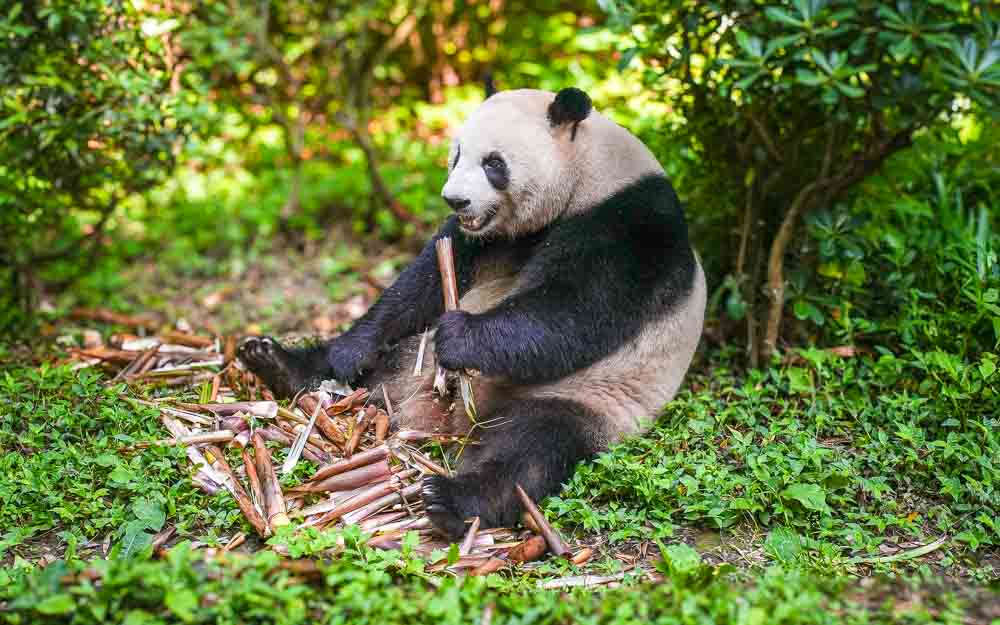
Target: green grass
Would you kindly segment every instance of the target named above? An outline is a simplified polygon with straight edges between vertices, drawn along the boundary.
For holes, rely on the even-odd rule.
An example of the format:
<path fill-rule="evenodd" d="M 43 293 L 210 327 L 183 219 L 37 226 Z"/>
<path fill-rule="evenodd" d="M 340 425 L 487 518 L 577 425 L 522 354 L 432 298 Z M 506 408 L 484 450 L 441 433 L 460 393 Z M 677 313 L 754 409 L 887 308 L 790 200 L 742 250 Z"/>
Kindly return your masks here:
<path fill-rule="evenodd" d="M 305 623 L 431 623 L 437 625 L 481 622 L 484 611 L 493 611 L 496 623 L 606 623 L 623 624 L 668 623 L 962 623 L 964 599 L 950 592 L 895 599 L 889 586 L 871 586 L 862 596 L 856 583 L 844 578 L 824 579 L 776 567 L 764 571 L 751 583 L 738 580 L 724 569 L 705 565 L 688 546 L 666 547 L 660 569 L 666 581 L 641 589 L 626 587 L 596 593 L 579 589 L 562 592 L 533 589 L 529 578 L 502 575 L 488 578 L 434 578 L 423 571 L 424 563 L 403 551 L 374 551 L 359 544 L 360 534 L 349 531 L 344 534 L 345 547 L 334 558 L 322 560 L 317 576 L 309 585 L 281 568 L 274 552 L 261 552 L 252 557 L 206 559 L 182 544 L 172 549 L 165 560 L 99 560 L 88 566 L 57 563 L 28 575 L 0 571 L 0 597 L 7 600 L 0 617 L 10 623 L 46 622 L 61 623 Z M 309 545 L 300 545 L 299 553 L 309 553 Z"/>
<path fill-rule="evenodd" d="M 725 368 L 725 361 L 714 362 L 710 373 L 692 377 L 689 386 L 670 406 L 648 436 L 631 439 L 590 464 L 582 465 L 566 490 L 549 504 L 565 525 L 610 532 L 611 540 L 671 536 L 674 524 L 695 524 L 721 529 L 750 524 L 763 533 L 772 532 L 765 549 L 771 561 L 805 558 L 814 566 L 853 570 L 859 559 L 879 558 L 881 546 L 946 539 L 941 567 L 973 568 L 981 552 L 995 550 L 1000 542 L 1000 396 L 991 353 L 965 367 L 971 392 L 959 402 L 947 393 L 956 383 L 947 374 L 950 364 L 928 359 L 922 372 L 917 361 L 902 362 L 891 356 L 845 360 L 816 349 L 802 351 L 802 365 L 778 367 L 739 378 Z M 915 385 L 925 389 L 920 395 L 909 389 Z"/>
<path fill-rule="evenodd" d="M 6 562 L 17 556 L 31 557 L 42 554 L 75 556 L 78 549 L 89 552 L 107 536 L 124 556 L 141 549 L 168 520 L 183 534 L 197 526 L 202 533 L 210 526 L 230 526 L 236 517 L 225 507 L 209 505 L 206 497 L 192 486 L 184 450 L 174 447 L 154 447 L 130 454 L 119 451 L 135 442 L 159 439 L 165 435 L 155 412 L 139 408 L 119 397 L 124 386 L 106 386 L 103 377 L 89 371 L 74 373 L 65 368 L 42 367 L 37 369 L 15 369 L 0 373 L 0 519 L 0 557 Z"/>

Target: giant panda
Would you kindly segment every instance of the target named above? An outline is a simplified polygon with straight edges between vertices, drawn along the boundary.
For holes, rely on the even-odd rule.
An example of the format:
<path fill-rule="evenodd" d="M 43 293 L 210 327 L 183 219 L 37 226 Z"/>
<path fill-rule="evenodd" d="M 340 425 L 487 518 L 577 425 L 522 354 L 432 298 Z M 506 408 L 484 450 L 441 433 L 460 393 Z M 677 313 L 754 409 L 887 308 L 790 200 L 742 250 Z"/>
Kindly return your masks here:
<path fill-rule="evenodd" d="M 339 337 L 308 348 L 288 349 L 269 338 L 249 338 L 240 346 L 240 358 L 278 394 L 286 396 L 329 377 L 374 389 L 383 384 L 398 410 L 397 425 L 411 427 L 441 407 L 430 395 L 434 367 L 425 363 L 420 376 L 413 375 L 421 334 L 431 328 L 437 362 L 450 370 L 478 370 L 472 385 L 482 427 L 473 428 L 474 444 L 465 446 L 455 477 L 425 477 L 422 495 L 430 519 L 439 532 L 455 539 L 463 533 L 466 520 L 479 516 L 483 527 L 512 524 L 522 511 L 513 486 L 520 483 L 535 501 L 558 491 L 580 461 L 590 458 L 621 437 L 639 432 L 677 392 L 699 342 L 706 303 L 705 277 L 690 243 L 682 207 L 656 158 L 636 137 L 592 108 L 589 96 L 574 87 L 554 93 L 537 90 L 503 91 L 487 98 L 454 136 L 442 197 L 454 214 L 370 309 Z M 434 242 L 445 235 L 453 239 L 461 310 L 445 313 Z M 444 419 L 462 422 L 465 410 L 458 401 Z"/>

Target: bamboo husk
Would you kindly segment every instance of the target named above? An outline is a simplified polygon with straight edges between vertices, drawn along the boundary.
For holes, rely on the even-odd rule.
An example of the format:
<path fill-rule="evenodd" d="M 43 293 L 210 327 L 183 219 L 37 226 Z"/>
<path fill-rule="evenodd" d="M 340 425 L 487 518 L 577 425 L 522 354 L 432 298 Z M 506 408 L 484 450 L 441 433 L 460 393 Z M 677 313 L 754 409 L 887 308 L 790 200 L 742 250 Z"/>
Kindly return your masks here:
<path fill-rule="evenodd" d="M 250 489 L 250 494 L 256 509 L 261 516 L 266 515 L 263 487 L 256 469 L 256 465 L 253 457 L 249 449 L 244 448 L 242 454 L 247 479 Z"/>
<path fill-rule="evenodd" d="M 315 521 L 316 525 L 323 526 L 335 521 L 348 514 L 353 513 L 367 506 L 373 506 L 378 502 L 384 502 L 380 506 L 361 516 L 359 521 L 377 512 L 382 508 L 395 502 L 398 494 L 401 489 L 403 480 L 413 476 L 417 472 L 411 470 L 401 472 L 388 481 L 380 484 L 375 485 L 333 508 Z"/>
<path fill-rule="evenodd" d="M 71 348 L 67 350 L 72 355 L 97 359 L 102 361 L 120 364 L 127 364 L 131 363 L 140 356 L 140 352 L 115 349 L 104 347 L 99 348 L 85 349 Z"/>
<path fill-rule="evenodd" d="M 221 417 L 230 416 L 240 412 L 259 418 L 271 420 L 275 418 L 279 412 L 278 403 L 271 401 L 260 401 L 256 402 L 240 401 L 239 402 L 194 404 L 178 402 L 178 406 L 191 410 L 201 410 L 210 412 Z"/>
<path fill-rule="evenodd" d="M 371 533 L 385 533 L 399 529 L 397 526 L 390 529 L 385 528 L 389 525 L 396 525 L 399 520 L 409 516 L 407 511 L 397 511 L 381 514 L 377 514 L 362 522 L 359 525 L 364 532 Z"/>
<path fill-rule="evenodd" d="M 234 472 L 225 460 L 222 450 L 213 445 L 206 446 L 206 451 L 212 455 L 215 461 L 212 466 L 218 465 L 218 469 L 229 477 L 230 481 L 227 485 L 237 504 L 246 519 L 260 536 L 266 536 L 270 534 L 267 521 L 261 515 Z"/>
<path fill-rule="evenodd" d="M 520 484 L 515 484 L 515 489 L 526 511 L 531 517 L 540 530 L 551 552 L 557 556 L 565 556 L 570 552 L 559 535 L 555 530 L 548 522 L 540 510 L 523 489 Z"/>
<path fill-rule="evenodd" d="M 290 521 L 286 509 L 283 494 L 273 466 L 270 452 L 259 432 L 254 434 L 251 438 L 255 454 L 255 461 L 257 472 L 260 478 L 264 493 L 264 499 L 268 525 L 272 528 L 288 525 Z"/>
<path fill-rule="evenodd" d="M 345 453 L 349 458 L 354 452 L 360 443 L 361 439 L 365 432 L 372 423 L 377 413 L 376 407 L 370 404 L 365 410 L 363 415 L 356 422 L 352 432 L 352 435 L 345 449 Z"/>
<path fill-rule="evenodd" d="M 377 412 L 374 423 L 375 427 L 375 444 L 382 444 L 385 440 L 390 428 L 390 415 L 386 412 L 380 410 Z"/>
<path fill-rule="evenodd" d="M 468 575 L 475 576 L 485 576 L 496 572 L 506 567 L 508 563 L 499 558 L 491 557 L 484 563 L 470 571 Z"/>
<path fill-rule="evenodd" d="M 536 535 L 529 538 L 511 549 L 508 554 L 508 558 L 514 562 L 528 562 L 536 560 L 542 557 L 545 553 L 547 549 L 547 544 L 544 538 Z"/>
<path fill-rule="evenodd" d="M 576 565 L 580 565 L 588 561 L 592 557 L 593 551 L 590 547 L 585 547 L 579 551 L 571 558 L 571 562 Z"/>
<path fill-rule="evenodd" d="M 312 493 L 350 490 L 377 481 L 382 480 L 391 475 L 391 469 L 387 460 L 373 463 L 318 481 L 307 482 L 290 490 L 289 492 L 308 492 Z"/>
<path fill-rule="evenodd" d="M 328 454 L 335 454 L 339 453 L 339 448 L 335 445 L 314 432 L 310 432 L 307 438 L 308 444 L 312 446 L 320 452 Z M 302 431 L 298 428 L 305 428 L 300 424 L 292 424 L 286 421 L 280 420 L 275 423 L 279 428 L 294 438 Z"/>
<path fill-rule="evenodd" d="M 356 454 L 348 459 L 341 460 L 334 463 L 322 466 L 310 477 L 308 481 L 315 481 L 324 479 L 328 477 L 379 461 L 388 457 L 389 453 L 389 448 L 384 445 Z"/>
<path fill-rule="evenodd" d="M 295 511 L 295 514 L 289 514 L 293 517 L 311 517 L 325 513 L 333 509 L 361 493 L 369 489 L 369 487 L 362 487 L 348 491 L 341 491 L 329 493 L 327 498 L 318 502 Z"/>
<path fill-rule="evenodd" d="M 418 483 L 407 486 L 397 492 L 393 492 L 382 497 L 363 507 L 348 513 L 342 516 L 343 521 L 348 524 L 357 523 L 378 512 L 388 506 L 401 502 L 406 503 L 409 499 L 414 498 L 420 493 L 421 485 Z"/>
<path fill-rule="evenodd" d="M 266 427 L 268 428 L 257 429 L 257 433 L 267 440 L 278 442 L 288 447 L 293 444 L 293 437 L 277 427 Z M 307 444 L 302 453 L 302 456 L 319 465 L 330 462 L 330 455 L 318 450 Z"/>

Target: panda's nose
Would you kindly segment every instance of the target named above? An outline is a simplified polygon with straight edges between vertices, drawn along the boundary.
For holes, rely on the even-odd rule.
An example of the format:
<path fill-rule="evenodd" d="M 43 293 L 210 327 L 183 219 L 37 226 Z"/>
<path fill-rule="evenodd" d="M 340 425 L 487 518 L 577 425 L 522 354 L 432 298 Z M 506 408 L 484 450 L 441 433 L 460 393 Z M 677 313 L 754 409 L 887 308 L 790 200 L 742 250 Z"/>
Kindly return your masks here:
<path fill-rule="evenodd" d="M 467 207 L 471 204 L 471 200 L 464 198 L 459 198 L 446 195 L 442 195 L 443 198 L 447 204 L 451 207 L 453 211 L 458 211 Z"/>

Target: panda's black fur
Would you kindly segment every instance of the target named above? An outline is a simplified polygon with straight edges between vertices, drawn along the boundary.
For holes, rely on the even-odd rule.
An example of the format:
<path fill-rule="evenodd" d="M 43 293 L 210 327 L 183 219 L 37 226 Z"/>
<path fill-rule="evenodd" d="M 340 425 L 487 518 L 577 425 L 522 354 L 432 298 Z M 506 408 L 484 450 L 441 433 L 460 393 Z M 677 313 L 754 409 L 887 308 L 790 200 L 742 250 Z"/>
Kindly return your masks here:
<path fill-rule="evenodd" d="M 450 369 L 476 369 L 505 388 L 478 418 L 494 426 L 476 429 L 477 444 L 467 446 L 456 478 L 433 476 L 424 479 L 423 501 L 435 527 L 452 538 L 462 535 L 465 520 L 479 515 L 484 527 L 511 524 L 522 511 L 513 487 L 518 482 L 536 501 L 557 491 L 577 463 L 601 451 L 617 434 L 604 416 L 572 398 L 532 396 L 532 389 L 571 375 L 609 357 L 638 335 L 646 324 L 667 315 L 691 293 L 699 267 L 689 241 L 683 211 L 671 184 L 661 175 L 649 174 L 631 183 L 587 211 L 560 219 L 537 232 L 517 238 L 481 239 L 467 236 L 452 216 L 379 300 L 342 336 L 309 349 L 286 350 L 271 339 L 250 339 L 241 347 L 240 358 L 277 393 L 287 396 L 322 379 L 333 378 L 369 387 L 386 379 L 403 367 L 392 356 L 399 343 L 436 325 L 435 348 L 438 362 Z M 476 286 L 479 266 L 500 256 L 517 271 L 518 287 L 495 306 L 479 315 L 461 311 L 444 313 L 434 242 L 442 236 L 452 237 L 460 295 Z M 579 111 L 569 111 L 566 121 L 573 122 Z"/>

